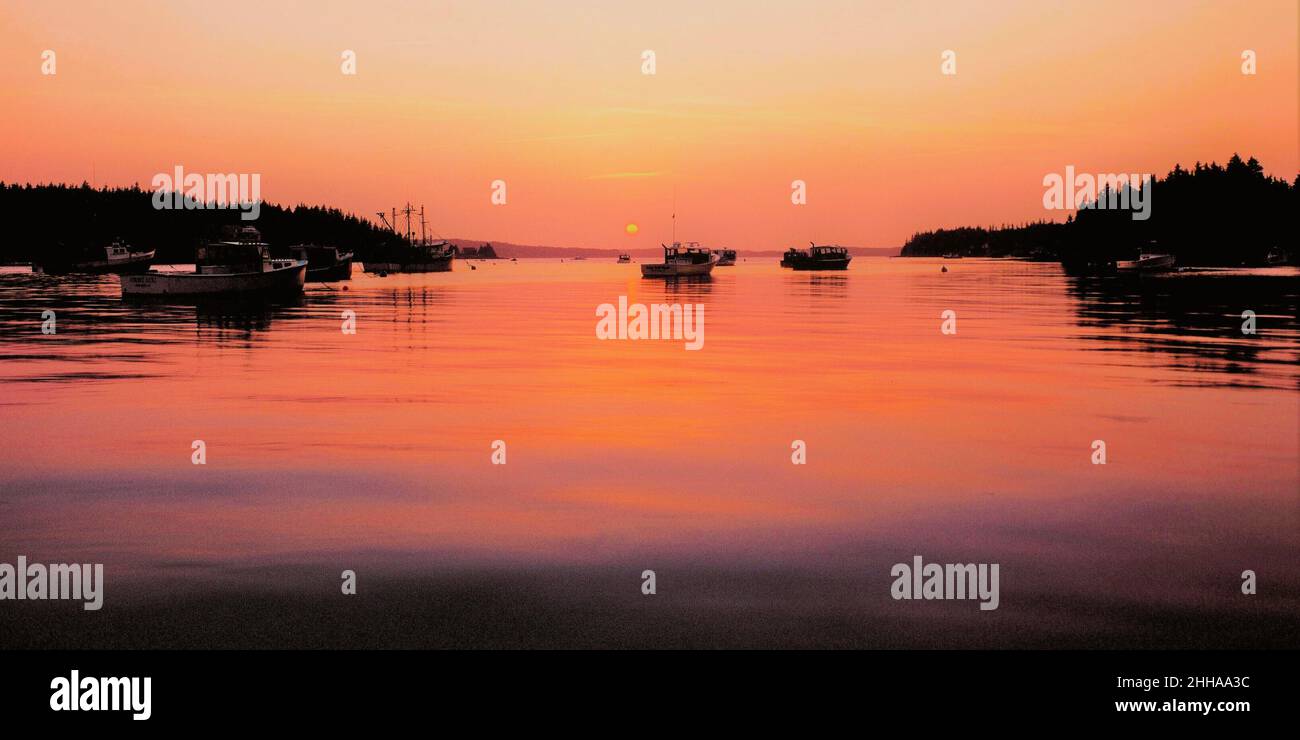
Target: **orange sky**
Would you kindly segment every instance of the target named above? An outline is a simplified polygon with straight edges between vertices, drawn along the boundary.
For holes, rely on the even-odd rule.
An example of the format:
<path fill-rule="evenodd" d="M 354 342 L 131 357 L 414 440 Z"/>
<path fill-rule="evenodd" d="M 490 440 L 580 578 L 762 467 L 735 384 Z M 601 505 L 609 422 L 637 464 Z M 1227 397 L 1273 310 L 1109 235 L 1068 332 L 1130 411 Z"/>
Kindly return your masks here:
<path fill-rule="evenodd" d="M 1062 216 L 1042 210 L 1042 177 L 1070 165 L 1087 172 L 1165 172 L 1174 164 L 1254 153 L 1272 174 L 1294 179 L 1297 169 L 1297 4 L 1292 0 L 1237 2 L 843 2 L 769 3 L 733 0 L 678 2 L 277 2 L 54 3 L 19 0 L 0 5 L 0 180 L 148 184 L 154 172 L 260 172 L 263 197 L 272 202 L 326 203 L 365 214 L 406 201 L 424 202 L 440 235 L 575 247 L 645 248 L 669 239 L 675 190 L 679 237 L 747 249 L 773 249 L 811 241 L 898 246 L 913 230 Z M 949 48 L 957 53 L 957 75 L 940 75 L 940 53 Z M 790 182 L 807 181 L 808 205 L 791 205 Z M 342 50 L 356 50 L 358 75 L 340 73 Z M 1243 49 L 1258 53 L 1258 74 L 1240 74 Z M 491 182 L 506 180 L 508 204 L 491 205 Z M 57 75 L 41 75 L 41 52 L 57 53 Z M 656 51 L 657 74 L 641 74 L 641 52 Z M 629 221 L 642 227 L 635 237 L 623 232 Z"/>

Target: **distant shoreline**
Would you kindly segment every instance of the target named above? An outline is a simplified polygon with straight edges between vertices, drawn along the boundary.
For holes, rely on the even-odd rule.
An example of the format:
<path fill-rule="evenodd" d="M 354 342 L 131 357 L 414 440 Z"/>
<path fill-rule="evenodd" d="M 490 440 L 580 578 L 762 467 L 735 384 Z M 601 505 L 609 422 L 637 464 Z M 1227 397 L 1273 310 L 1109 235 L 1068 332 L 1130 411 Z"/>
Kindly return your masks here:
<path fill-rule="evenodd" d="M 450 238 L 446 240 L 462 249 L 475 247 L 485 244 L 491 244 L 498 257 L 507 259 L 512 258 L 542 258 L 601 257 L 616 258 L 623 253 L 635 257 L 662 257 L 662 249 L 658 247 L 620 250 L 608 248 L 588 248 L 517 244 L 508 242 L 457 238 Z M 857 256 L 898 256 L 903 247 L 848 247 L 850 254 Z M 738 257 L 780 257 L 785 250 L 752 250 L 736 249 Z M 713 248 L 730 248 L 725 245 L 718 245 Z"/>

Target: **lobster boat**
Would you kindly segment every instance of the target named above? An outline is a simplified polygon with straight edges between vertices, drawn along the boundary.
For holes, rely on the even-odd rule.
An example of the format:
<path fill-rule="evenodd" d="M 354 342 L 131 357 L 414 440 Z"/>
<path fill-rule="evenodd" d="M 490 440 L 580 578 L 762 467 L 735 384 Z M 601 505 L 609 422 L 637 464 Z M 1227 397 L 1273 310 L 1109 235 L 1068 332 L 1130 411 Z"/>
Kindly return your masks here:
<path fill-rule="evenodd" d="M 791 268 L 798 271 L 821 270 L 846 270 L 852 258 L 848 253 L 847 248 L 836 246 L 825 246 L 811 245 L 809 250 L 788 249 L 780 263 L 781 267 Z"/>
<path fill-rule="evenodd" d="M 242 227 L 232 240 L 207 243 L 197 250 L 195 272 L 150 271 L 137 275 L 122 275 L 122 297 L 236 297 L 252 295 L 293 295 L 302 293 L 308 264 L 306 260 L 271 258 L 269 247 L 253 227 Z"/>
<path fill-rule="evenodd" d="M 121 239 L 117 239 L 103 249 L 103 255 L 82 255 L 82 259 L 50 259 L 38 262 L 36 266 L 40 272 L 51 274 L 84 273 L 99 274 L 120 274 L 145 272 L 156 254 L 155 250 L 136 250 Z"/>
<path fill-rule="evenodd" d="M 694 242 L 683 243 L 675 242 L 670 246 L 664 245 L 664 263 L 642 263 L 641 268 L 642 277 L 667 277 L 708 276 L 719 259 L 718 255 Z"/>

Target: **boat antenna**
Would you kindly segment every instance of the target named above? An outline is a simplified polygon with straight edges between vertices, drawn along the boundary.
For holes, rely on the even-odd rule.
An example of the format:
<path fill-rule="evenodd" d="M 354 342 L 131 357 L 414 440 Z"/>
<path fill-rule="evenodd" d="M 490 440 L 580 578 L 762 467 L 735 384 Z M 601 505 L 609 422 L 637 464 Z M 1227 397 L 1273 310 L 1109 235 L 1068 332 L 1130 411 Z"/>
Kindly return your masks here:
<path fill-rule="evenodd" d="M 672 215 L 672 241 L 676 244 L 675 231 L 675 219 L 676 197 L 676 189 L 674 184 L 673 192 Z"/>

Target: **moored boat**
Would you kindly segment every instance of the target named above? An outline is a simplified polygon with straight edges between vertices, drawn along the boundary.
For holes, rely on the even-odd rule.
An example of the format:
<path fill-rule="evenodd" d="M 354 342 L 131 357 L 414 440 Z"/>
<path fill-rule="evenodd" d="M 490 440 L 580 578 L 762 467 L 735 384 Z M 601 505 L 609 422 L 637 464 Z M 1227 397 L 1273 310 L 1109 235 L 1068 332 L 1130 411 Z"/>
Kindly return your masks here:
<path fill-rule="evenodd" d="M 310 244 L 303 244 L 290 247 L 290 253 L 294 259 L 305 260 L 308 264 L 305 278 L 307 282 L 331 282 L 351 279 L 353 256 L 353 252 L 346 252 L 335 247 Z"/>
<path fill-rule="evenodd" d="M 791 268 L 798 271 L 825 270 L 846 270 L 852 258 L 848 253 L 847 248 L 827 245 L 820 246 L 813 244 L 808 250 L 790 249 L 784 254 L 780 263 L 781 267 Z"/>
<path fill-rule="evenodd" d="M 392 245 L 382 251 L 377 258 L 363 262 L 364 271 L 370 273 L 418 273 L 451 271 L 455 253 L 454 246 L 446 242 L 438 242 L 427 244 L 401 245 Z"/>
<path fill-rule="evenodd" d="M 369 259 L 363 260 L 363 270 L 368 273 L 418 273 L 451 271 L 457 248 L 446 240 L 432 240 L 425 235 L 424 207 L 418 211 L 420 232 L 418 239 L 413 228 L 411 218 L 416 212 L 409 203 L 401 212 L 406 215 L 406 231 L 400 234 L 396 228 L 398 210 L 393 209 L 391 222 L 382 212 L 378 214 L 383 222 L 393 233 L 394 241 L 375 250 Z"/>
<path fill-rule="evenodd" d="M 695 242 L 682 243 L 675 242 L 670 246 L 664 244 L 664 263 L 645 263 L 641 265 L 642 277 L 671 277 L 708 276 L 719 259 L 717 255 Z"/>
<path fill-rule="evenodd" d="M 1159 272 L 1174 269 L 1175 259 L 1174 255 L 1165 254 L 1143 253 L 1135 260 L 1118 260 L 1115 264 L 1116 270 L 1123 273 L 1148 272 Z"/>
<path fill-rule="evenodd" d="M 712 251 L 720 257 L 716 266 L 734 266 L 736 262 L 737 254 L 735 250 L 731 249 L 718 249 Z"/>
<path fill-rule="evenodd" d="M 142 274 L 121 276 L 123 297 L 149 297 L 164 296 L 187 297 L 208 297 L 291 294 L 302 294 L 308 264 L 306 260 L 271 258 L 269 247 L 253 227 L 241 227 L 233 240 L 208 243 L 197 249 L 195 272 L 163 272 L 152 270 Z"/>
<path fill-rule="evenodd" d="M 631 263 L 631 256 L 625 253 L 619 255 L 617 261 L 619 263 Z"/>
<path fill-rule="evenodd" d="M 106 274 L 114 273 L 121 274 L 146 272 L 157 250 L 136 250 L 121 239 L 116 239 L 103 249 L 103 256 L 96 255 L 83 255 L 83 259 L 48 259 L 35 264 L 34 268 L 42 272 L 54 274 L 79 273 Z"/>

